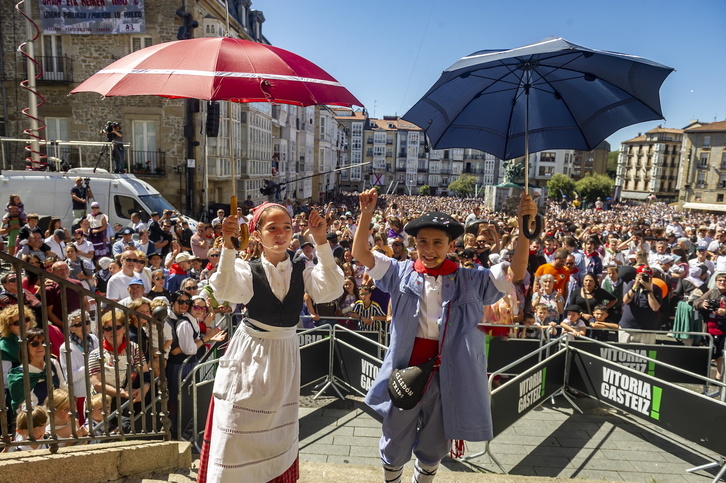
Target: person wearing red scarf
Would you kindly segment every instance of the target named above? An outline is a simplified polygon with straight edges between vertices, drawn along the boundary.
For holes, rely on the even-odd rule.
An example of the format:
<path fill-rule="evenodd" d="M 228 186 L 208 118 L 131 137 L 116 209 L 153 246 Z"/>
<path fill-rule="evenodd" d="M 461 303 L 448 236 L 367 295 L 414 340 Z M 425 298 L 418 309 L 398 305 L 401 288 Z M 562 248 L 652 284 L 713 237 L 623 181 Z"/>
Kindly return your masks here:
<path fill-rule="evenodd" d="M 368 274 L 379 288 L 391 295 L 391 343 L 381 368 L 366 397 L 366 403 L 383 417 L 382 434 L 379 447 L 385 481 L 395 483 L 401 482 L 403 466 L 411 459 L 412 452 L 416 457 L 413 482 L 428 483 L 433 480 L 440 462 L 450 451 L 450 440 L 487 441 L 493 437 L 486 369 L 485 334 L 477 329 L 485 305 L 495 304 L 510 288 L 506 270 L 516 284 L 524 279 L 529 255 L 529 242 L 522 233 L 524 215 L 536 216 L 537 208 L 531 197 L 525 194 L 520 203 L 518 221 L 520 232 L 511 264 L 501 263 L 489 269 L 482 267 L 475 269 L 461 268 L 446 256 L 454 250 L 456 239 L 463 235 L 465 229 L 449 215 L 441 212 L 427 213 L 407 224 L 403 231 L 416 238 L 417 261 L 405 260 L 397 261 L 384 255 L 370 251 L 366 233 L 356 232 L 352 248 L 353 256 L 368 268 Z M 430 379 L 422 398 L 414 408 L 405 410 L 394 407 L 388 392 L 388 381 L 394 369 L 401 369 L 424 362 L 436 356 L 440 356 L 440 366 Z M 357 226 L 369 226 L 377 201 L 377 190 L 371 189 L 359 195 L 361 216 Z"/>

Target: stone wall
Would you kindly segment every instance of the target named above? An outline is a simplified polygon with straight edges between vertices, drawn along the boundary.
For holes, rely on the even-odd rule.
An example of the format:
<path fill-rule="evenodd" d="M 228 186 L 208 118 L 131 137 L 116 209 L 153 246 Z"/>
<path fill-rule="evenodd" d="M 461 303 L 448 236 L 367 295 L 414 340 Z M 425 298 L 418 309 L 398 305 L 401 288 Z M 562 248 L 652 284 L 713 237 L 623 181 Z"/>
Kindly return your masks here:
<path fill-rule="evenodd" d="M 165 153 L 167 173 L 163 176 L 148 176 L 142 177 L 155 187 L 181 211 L 185 211 L 186 185 L 179 186 L 180 175 L 172 170 L 173 166 L 185 165 L 187 156 L 184 134 L 185 114 L 185 101 L 151 96 L 140 96 L 103 98 L 95 93 L 82 93 L 68 96 L 69 92 L 81 82 L 112 62 L 131 52 L 131 35 L 61 35 L 63 54 L 73 58 L 73 82 L 58 82 L 38 81 L 37 90 L 46 100 L 38 109 L 39 117 L 64 117 L 69 119 L 69 141 L 105 141 L 105 137 L 98 132 L 110 121 L 121 122 L 125 136 L 124 141 L 131 142 L 131 121 L 142 119 L 157 121 L 157 148 Z M 18 86 L 23 77 L 23 60 L 16 51 L 19 44 L 26 40 L 25 21 L 14 9 L 14 1 L 0 2 L 0 43 L 2 47 L 4 84 L 7 120 L 5 136 L 13 138 L 25 138 L 22 130 L 30 127 L 30 121 L 19 112 L 30 104 L 27 93 Z M 175 40 L 181 21 L 175 12 L 179 7 L 179 1 L 163 0 L 145 1 L 146 35 L 150 35 L 153 44 Z M 23 143 L 7 143 L 9 158 L 15 169 L 25 169 Z M 199 211 L 202 177 L 197 175 L 191 193 L 194 198 L 194 214 Z M 84 165 L 95 164 L 99 148 L 87 149 Z M 39 19 L 38 2 L 32 2 L 34 19 Z M 42 47 L 39 39 L 35 44 L 36 56 L 42 55 Z M 195 119 L 194 133 L 199 133 L 199 119 Z M 197 147 L 193 155 L 199 161 L 202 155 Z"/>

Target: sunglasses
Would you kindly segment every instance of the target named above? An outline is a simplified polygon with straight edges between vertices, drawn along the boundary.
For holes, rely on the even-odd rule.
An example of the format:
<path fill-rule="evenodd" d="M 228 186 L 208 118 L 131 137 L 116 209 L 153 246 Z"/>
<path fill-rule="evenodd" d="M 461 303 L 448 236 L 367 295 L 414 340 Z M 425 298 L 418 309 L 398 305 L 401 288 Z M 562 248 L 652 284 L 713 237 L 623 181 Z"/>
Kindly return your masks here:
<path fill-rule="evenodd" d="M 124 260 L 128 262 L 139 263 L 140 261 L 141 260 L 131 258 L 128 258 Z"/>
<path fill-rule="evenodd" d="M 177 302 L 180 305 L 189 305 L 190 301 L 190 299 L 178 299 Z"/>
<path fill-rule="evenodd" d="M 392 246 L 402 246 L 402 244 L 400 243 L 393 243 Z"/>
<path fill-rule="evenodd" d="M 84 325 L 90 326 L 91 324 L 91 322 L 90 321 L 86 321 L 85 324 L 82 322 L 75 323 L 69 326 L 75 328 L 79 328 L 83 326 Z"/>
<path fill-rule="evenodd" d="M 154 277 L 154 280 L 158 280 L 157 281 L 161 280 L 165 280 L 165 277 Z"/>
<path fill-rule="evenodd" d="M 29 345 L 34 348 L 36 348 L 44 344 L 44 341 L 42 340 L 34 340 L 30 342 L 29 341 Z"/>
<path fill-rule="evenodd" d="M 17 280 L 17 278 L 15 277 L 9 277 L 6 281 L 6 283 L 16 282 Z"/>
<path fill-rule="evenodd" d="M 207 311 L 207 307 L 206 306 L 194 305 L 191 307 L 194 309 L 200 310 Z"/>
<path fill-rule="evenodd" d="M 195 291 L 198 290 L 198 287 L 194 286 L 188 286 L 182 290 L 191 290 Z"/>
<path fill-rule="evenodd" d="M 220 257 L 220 254 L 209 254 L 208 257 L 211 258 L 216 258 Z"/>
<path fill-rule="evenodd" d="M 123 329 L 124 328 L 124 324 L 119 324 L 115 326 L 104 326 L 103 329 L 104 332 L 110 332 L 114 330 L 116 330 L 118 331 Z"/>
<path fill-rule="evenodd" d="M 19 319 L 10 323 L 10 325 L 15 326 L 20 326 L 20 322 Z M 25 323 L 30 323 L 30 317 L 26 316 L 25 319 Z"/>

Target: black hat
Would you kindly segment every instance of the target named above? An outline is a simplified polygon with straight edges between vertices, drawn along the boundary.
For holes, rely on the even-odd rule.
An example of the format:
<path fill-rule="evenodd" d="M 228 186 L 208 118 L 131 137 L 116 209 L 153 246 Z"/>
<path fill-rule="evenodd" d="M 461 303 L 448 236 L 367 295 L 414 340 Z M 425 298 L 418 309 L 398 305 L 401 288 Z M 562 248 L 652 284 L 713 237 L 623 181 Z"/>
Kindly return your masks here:
<path fill-rule="evenodd" d="M 475 251 L 469 248 L 465 249 L 459 255 L 463 258 L 469 258 L 473 259 L 475 256 Z"/>
<path fill-rule="evenodd" d="M 122 235 L 132 235 L 136 232 L 134 230 L 128 227 L 127 227 L 120 231 L 121 236 Z"/>
<path fill-rule="evenodd" d="M 338 236 L 336 232 L 328 232 L 326 235 L 326 239 L 329 240 L 337 240 L 338 238 Z"/>
<path fill-rule="evenodd" d="M 313 243 L 309 241 L 303 241 L 305 242 L 301 243 L 300 248 L 302 248 L 309 245 L 314 247 Z"/>
<path fill-rule="evenodd" d="M 153 257 L 157 256 L 161 258 L 161 254 L 157 252 L 154 252 L 147 255 L 147 259 L 149 260 Z"/>
<path fill-rule="evenodd" d="M 429 212 L 415 219 L 407 224 L 404 229 L 407 234 L 415 237 L 419 230 L 423 228 L 433 228 L 441 230 L 447 233 L 452 241 L 464 234 L 464 229 L 462 225 L 455 220 L 450 215 L 440 212 Z"/>
<path fill-rule="evenodd" d="M 150 214 L 150 217 L 159 216 L 158 212 L 154 211 L 153 210 Z"/>
<path fill-rule="evenodd" d="M 569 305 L 568 305 L 565 310 L 565 313 L 569 312 L 573 312 L 582 313 L 582 309 L 577 305 L 573 304 Z"/>

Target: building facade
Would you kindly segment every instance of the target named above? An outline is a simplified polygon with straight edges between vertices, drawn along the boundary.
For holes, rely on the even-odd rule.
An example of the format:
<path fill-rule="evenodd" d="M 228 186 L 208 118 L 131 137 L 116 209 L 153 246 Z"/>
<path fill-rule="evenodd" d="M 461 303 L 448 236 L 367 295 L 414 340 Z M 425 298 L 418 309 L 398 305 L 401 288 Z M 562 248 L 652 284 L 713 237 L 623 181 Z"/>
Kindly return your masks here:
<path fill-rule="evenodd" d="M 98 164 L 102 168 L 110 168 L 110 156 L 99 152 L 100 148 L 84 146 L 85 142 L 107 141 L 101 132 L 108 121 L 120 123 L 124 134 L 126 170 L 148 181 L 179 209 L 197 218 L 205 205 L 230 202 L 232 161 L 238 182 L 236 195 L 243 199 L 249 194 L 257 201 L 263 198 L 259 189 L 270 175 L 275 144 L 272 137 L 275 122 L 270 104 L 232 104 L 225 102 L 211 104 L 204 101 L 141 96 L 103 98 L 95 93 L 68 94 L 78 84 L 117 59 L 144 47 L 181 38 L 227 35 L 225 3 L 214 0 L 187 1 L 181 9 L 178 2 L 157 0 L 145 2 L 137 15 L 141 21 L 130 28 L 129 33 L 52 33 L 52 28 L 43 23 L 44 2 L 32 2 L 31 17 L 41 30 L 41 35 L 33 44 L 33 55 L 43 70 L 36 82 L 36 90 L 45 100 L 37 109 L 38 117 L 46 126 L 38 134 L 45 139 L 63 141 L 56 146 L 42 147 L 40 152 L 66 160 L 72 167 Z M 0 118 L 0 136 L 12 139 L 25 139 L 23 131 L 32 127 L 29 120 L 20 111 L 40 98 L 28 96 L 18 85 L 28 77 L 27 64 L 16 49 L 25 39 L 25 20 L 14 10 L 14 2 L 1 2 L 0 7 L 0 66 L 3 76 Z M 229 0 L 230 36 L 269 44 L 262 33 L 264 13 L 253 9 L 250 0 Z M 5 141 L 3 167 L 25 170 L 24 143 Z M 303 166 L 312 174 L 313 126 L 303 142 L 311 164 Z M 114 6 L 98 7 L 104 15 L 113 13 Z M 213 128 L 217 136 L 208 136 Z"/>
<path fill-rule="evenodd" d="M 680 151 L 682 155 L 681 167 L 679 171 L 678 184 L 680 191 L 679 203 L 684 209 L 706 211 L 726 211 L 725 197 L 726 193 L 726 121 L 722 121 L 710 123 L 701 123 L 695 120 L 683 130 L 683 141 Z"/>
<path fill-rule="evenodd" d="M 643 134 L 622 143 L 618 160 L 616 183 L 616 199 L 627 200 L 645 200 L 653 196 L 659 201 L 674 202 L 678 196 L 678 178 L 683 130 L 679 129 L 665 128 L 659 126 Z"/>

